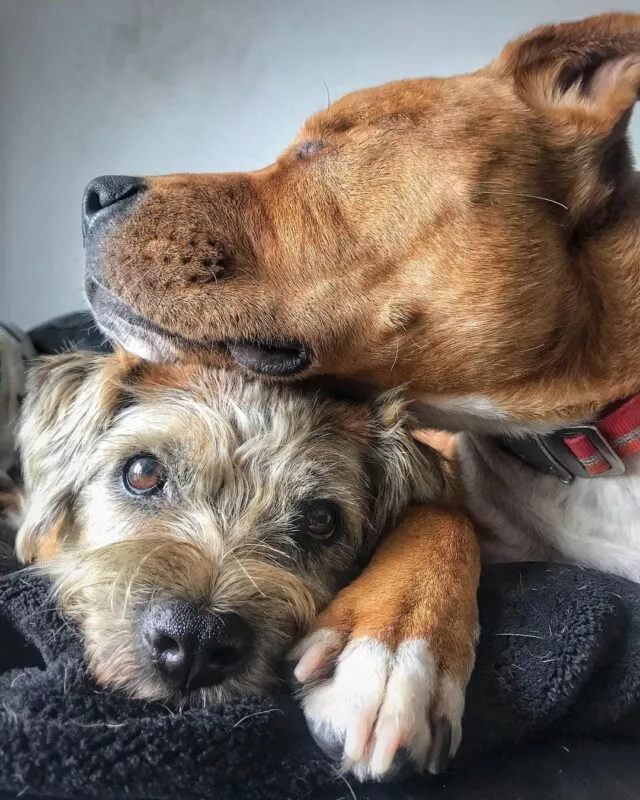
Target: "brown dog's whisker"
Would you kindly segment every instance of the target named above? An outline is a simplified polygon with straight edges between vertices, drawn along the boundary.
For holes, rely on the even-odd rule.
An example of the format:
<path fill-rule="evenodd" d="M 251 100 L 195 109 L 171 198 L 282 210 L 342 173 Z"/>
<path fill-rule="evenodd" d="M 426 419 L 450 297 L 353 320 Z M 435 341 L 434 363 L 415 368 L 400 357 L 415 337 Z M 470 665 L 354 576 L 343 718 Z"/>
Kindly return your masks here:
<path fill-rule="evenodd" d="M 543 201 L 562 208 L 566 211 L 569 211 L 569 207 L 563 203 L 553 199 L 544 196 L 529 194 L 515 192 L 490 190 L 482 190 L 475 193 L 478 195 L 500 195 L 527 198 Z"/>
<path fill-rule="evenodd" d="M 162 292 L 153 313 L 154 317 L 158 316 L 162 319 L 162 314 L 158 314 L 163 310 L 163 304 L 170 286 L 175 278 L 183 269 L 182 264 L 173 270 L 165 280 L 165 284 Z"/>
<path fill-rule="evenodd" d="M 329 89 L 327 83 L 323 80 L 322 82 L 324 86 L 326 92 L 327 104 L 327 109 L 330 107 L 331 103 L 331 98 Z"/>

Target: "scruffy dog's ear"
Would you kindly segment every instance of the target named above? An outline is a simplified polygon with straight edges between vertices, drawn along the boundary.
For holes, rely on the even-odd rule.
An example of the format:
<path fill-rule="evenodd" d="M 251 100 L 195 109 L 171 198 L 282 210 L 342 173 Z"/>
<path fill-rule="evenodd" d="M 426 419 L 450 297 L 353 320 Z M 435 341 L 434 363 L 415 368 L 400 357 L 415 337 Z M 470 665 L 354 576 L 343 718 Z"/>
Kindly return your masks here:
<path fill-rule="evenodd" d="M 26 494 L 25 515 L 16 540 L 17 555 L 24 562 L 46 559 L 56 553 L 60 540 L 72 531 L 72 501 L 81 481 L 87 452 L 94 448 L 101 433 L 107 428 L 119 405 L 123 375 L 136 367 L 136 360 L 121 351 L 109 357 L 81 350 L 43 358 L 33 365 L 27 377 L 27 393 L 21 416 L 18 438 Z"/>
<path fill-rule="evenodd" d="M 374 435 L 372 481 L 375 495 L 373 505 L 373 525 L 378 532 L 394 522 L 408 505 L 441 502 L 448 498 L 450 486 L 449 479 L 449 465 L 436 450 L 415 439 L 412 434 L 419 426 L 413 418 L 407 405 L 398 392 L 392 391 L 380 395 L 373 401 Z"/>
<path fill-rule="evenodd" d="M 489 71 L 509 81 L 521 99 L 536 112 L 539 126 L 553 147 L 560 150 L 559 171 L 575 168 L 582 176 L 571 195 L 566 198 L 569 214 L 578 215 L 598 201 L 602 204 L 618 182 L 629 179 L 633 171 L 630 150 L 626 141 L 628 122 L 640 89 L 640 14 L 610 13 L 571 23 L 543 26 L 510 43 L 489 67 Z M 604 180 L 597 174 L 605 170 Z"/>

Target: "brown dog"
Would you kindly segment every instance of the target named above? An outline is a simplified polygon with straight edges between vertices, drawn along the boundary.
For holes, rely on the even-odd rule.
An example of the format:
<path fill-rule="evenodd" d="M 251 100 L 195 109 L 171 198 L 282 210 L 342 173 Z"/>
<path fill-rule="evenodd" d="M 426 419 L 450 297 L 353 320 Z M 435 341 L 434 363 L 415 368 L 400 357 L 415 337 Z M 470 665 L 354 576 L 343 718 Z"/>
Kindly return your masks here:
<path fill-rule="evenodd" d="M 426 425 L 475 433 L 460 442 L 467 501 L 495 556 L 553 558 L 595 564 L 640 579 L 635 464 L 620 461 L 634 451 L 640 420 L 636 407 L 625 406 L 623 417 L 605 418 L 605 433 L 590 424 L 608 406 L 639 391 L 640 327 L 638 184 L 632 171 L 626 127 L 640 87 L 640 16 L 614 13 L 576 23 L 540 28 L 507 46 L 495 62 L 473 74 L 451 78 L 402 81 L 351 94 L 311 119 L 277 163 L 252 174 L 180 175 L 158 178 L 100 178 L 89 185 L 84 200 L 88 298 L 104 329 L 137 353 L 159 360 L 187 357 L 228 359 L 248 369 L 282 379 L 334 376 L 381 388 L 404 385 L 414 397 Z M 398 638 L 412 638 L 403 628 L 410 573 L 417 533 L 414 529 L 380 555 L 378 576 L 359 580 L 331 606 L 323 621 L 339 650 L 350 637 L 373 637 L 395 652 Z M 428 592 L 420 579 L 414 595 L 430 613 L 445 613 L 437 598 L 459 596 L 465 610 L 476 575 L 447 522 L 434 525 L 434 561 Z M 337 675 L 325 685 L 324 709 L 309 709 L 311 721 L 344 736 L 339 710 L 347 695 L 340 687 L 341 659 Z M 375 715 L 392 689 L 382 676 L 357 733 L 347 731 L 345 749 L 357 761 L 366 748 Z M 480 434 L 530 437 L 526 461 L 553 476 L 536 473 Z M 303 659 L 302 677 L 308 677 L 330 652 L 320 647 Z M 473 634 L 473 614 L 466 614 L 458 640 L 461 653 Z M 604 473 L 627 475 L 608 481 L 586 481 L 600 458 Z M 394 749 L 391 743 L 369 774 L 382 775 Z M 456 661 L 461 676 L 470 663 L 467 656 Z M 444 650 L 433 640 L 437 664 Z M 405 731 L 398 730 L 395 745 L 406 741 Z"/>

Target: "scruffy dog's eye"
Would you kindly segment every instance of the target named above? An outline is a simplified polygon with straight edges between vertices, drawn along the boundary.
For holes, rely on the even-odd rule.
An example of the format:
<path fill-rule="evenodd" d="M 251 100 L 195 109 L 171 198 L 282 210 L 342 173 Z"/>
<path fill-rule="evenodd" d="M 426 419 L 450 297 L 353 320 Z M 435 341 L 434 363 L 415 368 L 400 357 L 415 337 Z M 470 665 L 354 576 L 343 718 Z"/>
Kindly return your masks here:
<path fill-rule="evenodd" d="M 134 456 L 127 461 L 123 470 L 123 483 L 127 492 L 136 496 L 148 496 L 156 494 L 163 489 L 166 479 L 166 470 L 159 460 L 152 456 L 143 454 Z"/>
<path fill-rule="evenodd" d="M 326 541 L 334 535 L 338 527 L 339 519 L 339 510 L 334 502 L 323 500 L 310 503 L 303 511 L 301 520 L 303 531 L 316 540 Z"/>

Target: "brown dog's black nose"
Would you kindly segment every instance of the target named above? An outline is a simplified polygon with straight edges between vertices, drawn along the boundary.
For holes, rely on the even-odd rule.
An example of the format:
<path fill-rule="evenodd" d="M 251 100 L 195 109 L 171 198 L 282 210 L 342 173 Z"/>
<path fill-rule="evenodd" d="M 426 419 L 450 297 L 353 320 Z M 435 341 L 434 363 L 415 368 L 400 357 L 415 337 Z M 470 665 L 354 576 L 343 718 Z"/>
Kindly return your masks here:
<path fill-rule="evenodd" d="M 97 222 L 118 219 L 129 212 L 145 190 L 146 185 L 143 179 L 130 176 L 109 175 L 96 178 L 88 184 L 83 195 L 82 210 L 83 233 L 85 237 L 91 232 Z"/>
<path fill-rule="evenodd" d="M 188 691 L 220 683 L 243 668 L 252 649 L 253 633 L 247 622 L 235 613 L 213 614 L 199 611 L 193 604 L 181 600 L 158 601 L 149 607 L 141 621 L 142 640 L 160 674 L 169 685 L 181 691 Z"/>

